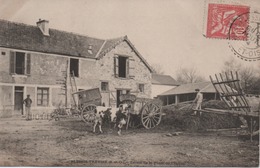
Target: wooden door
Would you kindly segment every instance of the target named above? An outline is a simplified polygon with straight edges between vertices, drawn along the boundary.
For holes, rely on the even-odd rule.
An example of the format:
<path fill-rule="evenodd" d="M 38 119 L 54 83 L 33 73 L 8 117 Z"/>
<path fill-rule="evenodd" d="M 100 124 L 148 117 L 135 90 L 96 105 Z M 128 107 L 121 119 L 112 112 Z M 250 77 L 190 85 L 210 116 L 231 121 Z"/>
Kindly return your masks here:
<path fill-rule="evenodd" d="M 23 95 L 24 97 L 23 93 L 24 95 L 23 91 L 23 87 L 15 87 L 15 91 L 14 104 L 14 110 L 17 111 L 19 111 L 23 116 Z"/>

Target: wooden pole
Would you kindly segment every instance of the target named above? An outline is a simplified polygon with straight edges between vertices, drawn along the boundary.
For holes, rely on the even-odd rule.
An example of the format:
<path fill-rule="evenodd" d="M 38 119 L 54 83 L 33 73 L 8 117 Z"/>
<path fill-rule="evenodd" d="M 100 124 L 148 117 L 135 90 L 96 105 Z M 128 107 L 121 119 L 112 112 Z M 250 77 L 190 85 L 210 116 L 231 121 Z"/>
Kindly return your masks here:
<path fill-rule="evenodd" d="M 69 63 L 69 58 L 67 61 L 66 69 L 65 80 L 64 78 L 65 82 L 64 80 L 65 86 L 65 106 L 67 109 L 68 105 L 68 79 L 69 67 L 68 69 Z"/>
<path fill-rule="evenodd" d="M 250 120 L 250 126 L 251 124 L 250 129 L 250 140 L 252 143 L 253 131 L 253 117 L 251 117 Z"/>

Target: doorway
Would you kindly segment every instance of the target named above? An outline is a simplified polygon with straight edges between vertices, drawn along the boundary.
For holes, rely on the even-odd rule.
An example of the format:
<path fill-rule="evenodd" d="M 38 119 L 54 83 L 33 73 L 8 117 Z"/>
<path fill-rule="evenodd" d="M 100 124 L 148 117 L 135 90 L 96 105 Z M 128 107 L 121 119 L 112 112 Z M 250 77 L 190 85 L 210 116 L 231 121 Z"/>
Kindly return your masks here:
<path fill-rule="evenodd" d="M 117 101 L 116 99 L 117 105 L 118 108 L 121 103 L 120 99 L 120 95 L 125 94 L 130 94 L 130 90 L 129 90 L 123 89 L 125 90 L 116 90 L 116 94 L 117 92 L 116 97 Z"/>
<path fill-rule="evenodd" d="M 14 110 L 20 112 L 21 112 L 22 115 L 24 115 L 23 112 L 23 103 L 24 91 L 24 87 L 16 86 L 15 87 L 14 102 Z"/>

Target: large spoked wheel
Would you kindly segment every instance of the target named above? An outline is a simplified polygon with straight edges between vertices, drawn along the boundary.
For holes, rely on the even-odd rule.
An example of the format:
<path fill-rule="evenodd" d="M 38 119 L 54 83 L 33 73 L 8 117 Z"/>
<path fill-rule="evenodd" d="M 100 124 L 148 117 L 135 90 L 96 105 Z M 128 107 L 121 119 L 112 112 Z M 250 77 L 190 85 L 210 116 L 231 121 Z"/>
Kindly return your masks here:
<path fill-rule="evenodd" d="M 95 113 L 96 105 L 93 105 L 91 104 L 86 106 L 82 109 L 81 116 L 83 121 L 86 122 L 92 122 L 94 121 L 94 117 Z"/>
<path fill-rule="evenodd" d="M 162 115 L 161 114 L 161 108 L 157 105 L 153 103 L 150 102 L 151 103 L 147 102 L 149 103 L 146 103 L 142 109 L 141 114 L 141 121 L 143 125 L 146 129 L 150 129 L 153 128 L 159 124 L 161 120 Z"/>

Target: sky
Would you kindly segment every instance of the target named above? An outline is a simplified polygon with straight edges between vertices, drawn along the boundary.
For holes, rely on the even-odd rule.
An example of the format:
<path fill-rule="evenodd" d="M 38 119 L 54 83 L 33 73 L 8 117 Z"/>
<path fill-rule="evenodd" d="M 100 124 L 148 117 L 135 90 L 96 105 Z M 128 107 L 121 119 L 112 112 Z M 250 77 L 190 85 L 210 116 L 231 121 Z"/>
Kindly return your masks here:
<path fill-rule="evenodd" d="M 17 0 L 0 0 L 0 19 L 23 23 L 31 25 L 35 25 L 39 19 L 44 19 L 49 20 L 49 27 L 52 28 L 103 39 L 117 38 L 126 35 L 150 65 L 156 64 L 160 64 L 165 73 L 174 77 L 179 68 L 196 68 L 201 75 L 207 78 L 209 75 L 213 75 L 220 72 L 223 67 L 223 62 L 232 58 L 243 65 L 250 66 L 258 66 L 260 61 L 252 62 L 247 62 L 236 57 L 231 51 L 228 45 L 228 40 L 211 39 L 203 37 L 204 27 L 206 22 L 205 13 L 206 0 L 111 0 Z M 239 0 L 243 3 L 246 3 L 250 5 L 260 7 L 260 0 Z"/>

